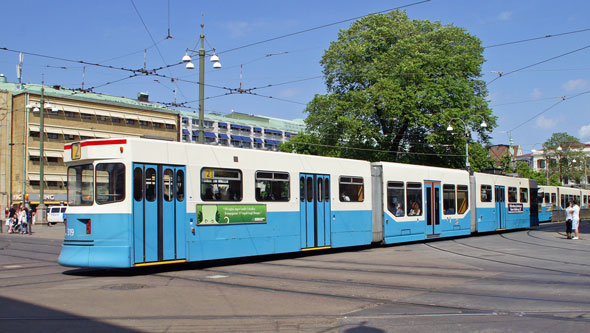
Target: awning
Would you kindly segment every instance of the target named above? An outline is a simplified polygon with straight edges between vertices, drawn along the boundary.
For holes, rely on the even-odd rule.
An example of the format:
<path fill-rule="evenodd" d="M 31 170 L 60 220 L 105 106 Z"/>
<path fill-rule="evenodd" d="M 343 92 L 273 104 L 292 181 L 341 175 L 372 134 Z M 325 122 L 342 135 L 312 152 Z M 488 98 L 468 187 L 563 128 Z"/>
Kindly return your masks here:
<path fill-rule="evenodd" d="M 216 137 L 215 133 L 204 131 L 203 134 L 204 132 L 204 137 L 215 138 L 217 138 L 217 135 Z M 193 135 L 198 136 L 199 132 L 198 130 L 193 130 Z M 221 134 L 220 135 L 221 137 Z"/>
<path fill-rule="evenodd" d="M 223 122 L 218 122 L 218 127 L 227 127 L 227 123 Z"/>
<path fill-rule="evenodd" d="M 109 138 L 111 137 L 110 134 L 106 133 L 94 132 L 96 137 L 99 138 Z"/>
<path fill-rule="evenodd" d="M 255 132 L 262 132 L 262 128 L 259 127 L 255 127 L 253 128 Z"/>
<path fill-rule="evenodd" d="M 295 133 L 289 132 L 285 132 L 285 136 L 286 136 L 288 137 L 298 135 Z"/>
<path fill-rule="evenodd" d="M 79 108 L 79 112 L 83 114 L 94 115 L 95 115 L 95 111 L 91 109 L 81 108 Z"/>
<path fill-rule="evenodd" d="M 45 150 L 44 148 L 44 155 L 48 157 L 64 158 L 63 157 L 63 151 L 59 151 Z"/>
<path fill-rule="evenodd" d="M 36 132 L 40 132 L 40 130 L 39 126 L 30 125 L 29 127 L 29 131 Z"/>
<path fill-rule="evenodd" d="M 279 141 L 267 139 L 265 139 L 266 144 L 271 145 L 278 145 L 282 142 Z"/>
<path fill-rule="evenodd" d="M 283 132 L 282 131 L 267 129 L 265 129 L 265 133 L 275 134 L 280 135 L 282 135 Z"/>
<path fill-rule="evenodd" d="M 48 174 L 44 174 L 44 180 L 47 181 L 56 181 L 60 182 L 67 181 L 67 177 L 66 175 Z M 29 172 L 28 177 L 30 181 L 39 181 L 40 179 L 40 174 L 38 173 L 30 173 Z"/>
<path fill-rule="evenodd" d="M 90 131 L 79 130 L 79 135 L 82 136 L 91 137 L 95 137 L 95 133 Z"/>
<path fill-rule="evenodd" d="M 63 134 L 63 132 L 61 128 L 52 127 L 48 126 L 44 126 L 44 132 L 48 133 L 57 134 Z"/>
<path fill-rule="evenodd" d="M 172 119 L 163 119 L 163 120 L 164 123 L 168 125 L 176 125 L 176 121 Z M 158 120 L 158 121 L 162 121 L 162 120 Z"/>
<path fill-rule="evenodd" d="M 30 156 L 40 156 L 40 150 L 38 149 L 29 149 L 28 152 Z"/>
<path fill-rule="evenodd" d="M 187 129 L 182 129 L 183 136 L 184 135 L 191 135 L 190 131 Z"/>
<path fill-rule="evenodd" d="M 63 133 L 63 134 L 70 135 L 78 136 L 79 134 L 78 130 L 68 129 L 64 129 L 66 128 L 62 129 Z"/>
<path fill-rule="evenodd" d="M 249 137 L 242 137 L 242 141 L 250 143 L 252 142 L 252 139 Z"/>
<path fill-rule="evenodd" d="M 223 133 L 220 133 L 218 134 L 220 139 L 224 139 L 228 140 L 229 139 L 228 135 Z"/>
<path fill-rule="evenodd" d="M 98 116 L 102 116 L 111 117 L 111 113 L 107 111 L 99 110 L 95 110 L 96 115 Z"/>
<path fill-rule="evenodd" d="M 231 127 L 233 129 L 237 129 L 250 131 L 251 129 L 251 127 L 249 126 L 235 124 L 231 124 L 230 128 Z"/>
<path fill-rule="evenodd" d="M 259 138 L 254 138 L 254 142 L 257 143 L 263 143 L 263 140 Z"/>
<path fill-rule="evenodd" d="M 151 117 L 143 116 L 140 115 L 138 116 L 140 121 L 151 122 L 153 122 L 153 119 Z"/>
<path fill-rule="evenodd" d="M 138 120 L 139 118 L 139 116 L 134 114 L 123 114 L 123 115 L 125 119 L 129 119 Z"/>

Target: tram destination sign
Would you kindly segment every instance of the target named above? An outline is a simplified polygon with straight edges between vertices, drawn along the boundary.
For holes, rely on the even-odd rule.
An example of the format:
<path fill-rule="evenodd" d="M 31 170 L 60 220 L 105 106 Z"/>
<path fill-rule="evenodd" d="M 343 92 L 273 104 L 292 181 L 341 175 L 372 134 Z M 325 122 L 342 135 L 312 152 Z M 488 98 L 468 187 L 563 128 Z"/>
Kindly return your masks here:
<path fill-rule="evenodd" d="M 523 213 L 524 209 L 523 208 L 523 204 L 521 203 L 509 203 L 508 206 L 508 213 Z"/>
<path fill-rule="evenodd" d="M 262 204 L 246 204 L 242 205 L 228 204 L 197 204 L 197 225 L 239 224 L 250 223 L 267 223 L 267 218 L 266 205 Z"/>

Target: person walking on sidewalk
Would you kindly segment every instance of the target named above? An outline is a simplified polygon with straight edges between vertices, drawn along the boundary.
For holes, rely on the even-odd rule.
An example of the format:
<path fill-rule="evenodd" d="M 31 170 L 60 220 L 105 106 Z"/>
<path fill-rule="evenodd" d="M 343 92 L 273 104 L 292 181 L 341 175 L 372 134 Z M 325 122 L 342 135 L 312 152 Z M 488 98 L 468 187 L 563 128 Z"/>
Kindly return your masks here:
<path fill-rule="evenodd" d="M 576 236 L 572 238 L 575 240 L 581 239 L 579 237 L 579 235 L 580 211 L 580 207 L 576 199 L 574 201 L 572 217 L 572 228 Z"/>
<path fill-rule="evenodd" d="M 566 214 L 565 224 L 566 222 L 566 235 L 567 239 L 571 239 L 572 237 L 572 223 L 573 217 L 572 215 L 574 210 L 572 201 L 568 201 L 568 206 L 565 210 Z"/>

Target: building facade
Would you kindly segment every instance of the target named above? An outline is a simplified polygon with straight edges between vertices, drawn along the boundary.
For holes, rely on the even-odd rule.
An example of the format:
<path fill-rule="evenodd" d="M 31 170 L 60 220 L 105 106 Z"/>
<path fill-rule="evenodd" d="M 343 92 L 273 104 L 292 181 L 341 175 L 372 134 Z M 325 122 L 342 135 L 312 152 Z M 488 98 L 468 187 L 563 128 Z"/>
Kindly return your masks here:
<path fill-rule="evenodd" d="M 210 144 L 245 148 L 269 150 L 278 150 L 279 144 L 287 141 L 298 133 L 302 132 L 305 126 L 303 119 L 292 120 L 292 121 L 233 112 L 228 115 L 222 115 L 215 113 L 209 113 L 205 115 L 204 124 L 204 140 L 206 144 Z M 180 134 L 181 142 L 197 143 L 198 139 L 199 119 L 197 114 L 186 112 L 181 112 Z"/>
<path fill-rule="evenodd" d="M 40 202 L 40 158 L 44 160 L 44 201 L 48 204 L 59 204 L 67 201 L 66 192 L 67 179 L 63 155 L 64 143 L 92 138 L 133 137 L 141 137 L 178 141 L 178 111 L 166 108 L 154 103 L 91 93 L 85 93 L 57 87 L 43 87 L 44 108 L 44 125 L 42 130 L 40 124 L 42 90 L 41 85 L 8 83 L 5 77 L 0 76 L 0 206 L 4 208 L 12 204 L 19 203 L 27 198 L 33 206 Z M 41 157 L 40 144 L 41 135 L 44 135 L 44 149 Z"/>
<path fill-rule="evenodd" d="M 97 138 L 136 137 L 196 143 L 198 136 L 198 114 L 176 110 L 148 101 L 149 97 L 143 93 L 138 94 L 138 99 L 132 99 L 65 89 L 58 86 L 50 87 L 32 84 L 9 83 L 4 76 L 0 74 L 0 206 L 2 210 L 11 205 L 22 203 L 27 199 L 32 207 L 40 203 L 40 162 L 43 157 L 44 169 L 44 202 L 50 206 L 67 202 L 67 176 L 63 157 L 64 145 L 69 142 Z M 304 129 L 304 120 L 291 121 L 244 114 L 235 112 L 228 115 L 209 113 L 205 115 L 205 143 L 255 149 L 278 150 L 278 145 Z M 42 129 L 40 121 L 42 99 L 43 97 L 44 125 Z M 44 134 L 44 149 L 41 155 L 40 136 Z"/>

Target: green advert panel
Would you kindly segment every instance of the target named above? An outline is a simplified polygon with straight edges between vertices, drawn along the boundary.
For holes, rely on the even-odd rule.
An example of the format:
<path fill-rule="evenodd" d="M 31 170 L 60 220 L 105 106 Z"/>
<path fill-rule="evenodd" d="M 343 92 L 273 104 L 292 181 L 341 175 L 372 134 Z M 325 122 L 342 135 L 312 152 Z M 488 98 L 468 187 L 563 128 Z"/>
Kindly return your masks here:
<path fill-rule="evenodd" d="M 197 225 L 204 225 L 227 224 L 260 223 L 267 223 L 266 209 L 266 205 L 262 204 L 242 205 L 232 205 L 214 204 L 200 205 L 197 205 Z"/>

